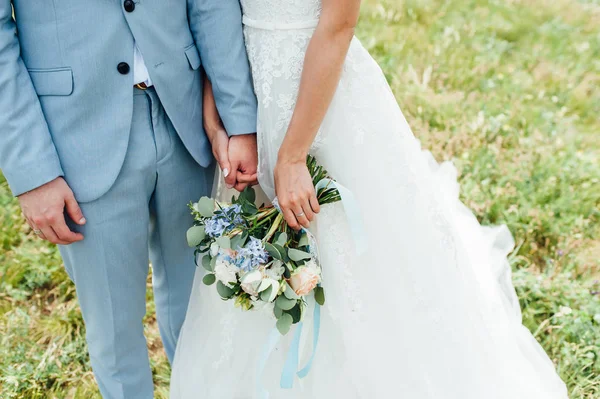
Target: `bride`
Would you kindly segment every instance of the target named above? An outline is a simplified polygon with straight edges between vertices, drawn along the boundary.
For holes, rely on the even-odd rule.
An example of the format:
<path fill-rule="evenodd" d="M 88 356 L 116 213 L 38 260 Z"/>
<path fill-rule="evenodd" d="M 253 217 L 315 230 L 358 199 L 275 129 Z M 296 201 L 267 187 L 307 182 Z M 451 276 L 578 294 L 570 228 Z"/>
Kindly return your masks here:
<path fill-rule="evenodd" d="M 566 389 L 549 358 L 521 322 L 519 304 L 510 280 L 510 268 L 506 258 L 514 243 L 506 227 L 483 227 L 459 200 L 455 172 L 451 164 L 438 165 L 429 153 L 421 151 L 379 67 L 353 35 L 361 0 L 242 0 L 247 48 L 259 104 L 258 133 L 260 186 L 272 200 L 276 195 L 289 225 L 310 227 L 318 241 L 327 297 L 322 313 L 320 338 L 312 369 L 304 379 L 297 378 L 292 389 L 281 389 L 280 377 L 293 333 L 281 339 L 268 358 L 264 370 L 257 366 L 275 320 L 269 312 L 243 312 L 200 283 L 204 272 L 199 269 L 186 321 L 181 334 L 172 376 L 171 397 L 177 399 L 263 399 L 262 387 L 275 399 L 390 399 L 567 399 Z M 308 153 L 314 155 L 336 180 L 352 191 L 359 204 L 369 245 L 367 253 L 358 255 L 343 206 L 339 203 L 319 208 L 305 162 Z M 312 352 L 311 318 L 307 317 L 301 343 L 300 362 L 304 366 Z M 206 104 L 214 106 L 209 92 Z"/>

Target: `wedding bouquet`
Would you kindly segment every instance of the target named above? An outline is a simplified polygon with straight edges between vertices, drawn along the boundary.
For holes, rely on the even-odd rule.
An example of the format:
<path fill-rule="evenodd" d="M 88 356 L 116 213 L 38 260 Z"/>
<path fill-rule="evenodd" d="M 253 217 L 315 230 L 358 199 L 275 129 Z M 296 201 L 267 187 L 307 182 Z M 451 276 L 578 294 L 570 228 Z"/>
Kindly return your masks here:
<path fill-rule="evenodd" d="M 276 327 L 282 335 L 287 334 L 293 325 L 302 321 L 307 304 L 306 297 L 311 294 L 320 306 L 325 303 L 325 293 L 321 286 L 322 276 L 315 239 L 308 230 L 296 231 L 290 228 L 276 205 L 256 207 L 255 202 L 255 193 L 252 188 L 248 188 L 229 203 L 222 203 L 204 196 L 196 203 L 189 204 L 195 223 L 187 232 L 188 245 L 196 248 L 195 253 L 197 261 L 207 272 L 203 279 L 204 284 L 211 286 L 216 283 L 216 290 L 223 300 L 231 300 L 245 311 L 272 306 L 273 313 L 277 320 Z M 322 205 L 340 201 L 341 197 L 335 183 L 313 157 L 308 156 L 307 165 L 316 188 L 318 202 Z"/>

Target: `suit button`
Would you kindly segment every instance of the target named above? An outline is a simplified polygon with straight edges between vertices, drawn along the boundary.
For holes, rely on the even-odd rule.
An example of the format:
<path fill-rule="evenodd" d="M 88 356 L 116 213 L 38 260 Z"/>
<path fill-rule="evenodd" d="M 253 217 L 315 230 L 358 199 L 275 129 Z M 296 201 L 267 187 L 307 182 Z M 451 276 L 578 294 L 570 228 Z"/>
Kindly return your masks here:
<path fill-rule="evenodd" d="M 124 3 L 124 7 L 125 11 L 129 12 L 133 12 L 135 9 L 135 4 L 133 0 L 125 0 Z"/>
<path fill-rule="evenodd" d="M 122 62 L 118 64 L 117 69 L 119 73 L 123 75 L 127 75 L 130 71 L 130 65 L 124 62 Z"/>

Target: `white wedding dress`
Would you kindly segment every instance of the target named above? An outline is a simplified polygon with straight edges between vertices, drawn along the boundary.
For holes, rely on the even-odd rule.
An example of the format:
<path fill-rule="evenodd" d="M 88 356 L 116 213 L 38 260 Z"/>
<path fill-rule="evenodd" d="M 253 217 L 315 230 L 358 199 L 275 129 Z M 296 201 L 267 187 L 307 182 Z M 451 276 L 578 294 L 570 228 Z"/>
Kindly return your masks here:
<path fill-rule="evenodd" d="M 171 384 L 172 399 L 257 399 L 256 378 L 277 399 L 566 399 L 567 391 L 546 354 L 523 324 L 506 257 L 514 245 L 507 227 L 483 227 L 459 200 L 455 171 L 451 163 L 437 164 L 429 153 L 422 150 L 400 110 L 381 70 L 356 38 L 352 41 L 336 95 L 311 151 L 335 179 L 352 191 L 360 205 L 369 246 L 367 253 L 358 257 L 342 204 L 325 206 L 312 229 L 318 240 L 327 299 L 322 311 L 320 339 L 312 371 L 289 390 L 280 389 L 279 381 L 293 332 L 284 337 L 270 356 L 263 374 L 257 376 L 259 356 L 276 321 L 270 312 L 243 312 L 231 303 L 221 301 L 214 287 L 202 285 L 203 268 L 198 269 L 188 314 L 178 346 Z M 258 137 L 260 161 L 259 180 L 267 196 L 274 197 L 273 170 L 279 148 L 294 109 L 306 49 L 320 15 L 320 0 L 242 0 L 247 48 L 259 103 Z M 301 343 L 300 367 L 304 365 L 312 350 L 311 315 L 308 311 Z"/>

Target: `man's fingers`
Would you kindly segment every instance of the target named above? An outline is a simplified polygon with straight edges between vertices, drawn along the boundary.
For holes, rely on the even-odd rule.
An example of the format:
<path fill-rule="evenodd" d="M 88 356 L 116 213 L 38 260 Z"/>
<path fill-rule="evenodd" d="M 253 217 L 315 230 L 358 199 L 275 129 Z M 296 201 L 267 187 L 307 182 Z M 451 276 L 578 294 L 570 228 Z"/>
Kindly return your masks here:
<path fill-rule="evenodd" d="M 27 216 L 25 216 L 26 221 L 30 228 L 35 232 L 37 229 L 37 228 L 31 219 Z"/>
<path fill-rule="evenodd" d="M 238 170 L 237 177 L 237 182 L 235 188 L 237 191 L 242 192 L 245 188 L 249 186 L 253 186 L 258 184 L 257 174 L 256 173 L 252 174 L 246 174 L 239 171 Z"/>
<path fill-rule="evenodd" d="M 248 184 L 246 183 L 242 183 L 238 182 L 234 187 L 235 190 L 241 193 L 243 191 L 248 187 Z"/>
<path fill-rule="evenodd" d="M 65 205 L 66 211 L 70 218 L 76 223 L 80 225 L 83 225 L 87 222 L 83 214 L 79 205 L 73 196 L 71 196 L 65 200 Z"/>
<path fill-rule="evenodd" d="M 237 182 L 240 183 L 246 183 L 250 185 L 256 185 L 258 182 L 257 177 L 257 173 L 251 174 L 246 174 L 242 172 L 238 171 L 237 176 Z"/>
<path fill-rule="evenodd" d="M 59 221 L 52 226 L 52 228 L 57 236 L 62 242 L 71 243 L 83 240 L 83 236 L 82 234 L 71 231 L 64 220 Z"/>
<path fill-rule="evenodd" d="M 60 240 L 55 232 L 51 226 L 47 226 L 40 229 L 42 233 L 41 233 L 40 237 L 42 237 L 46 240 L 52 243 L 60 245 L 66 245 L 67 243 Z"/>

